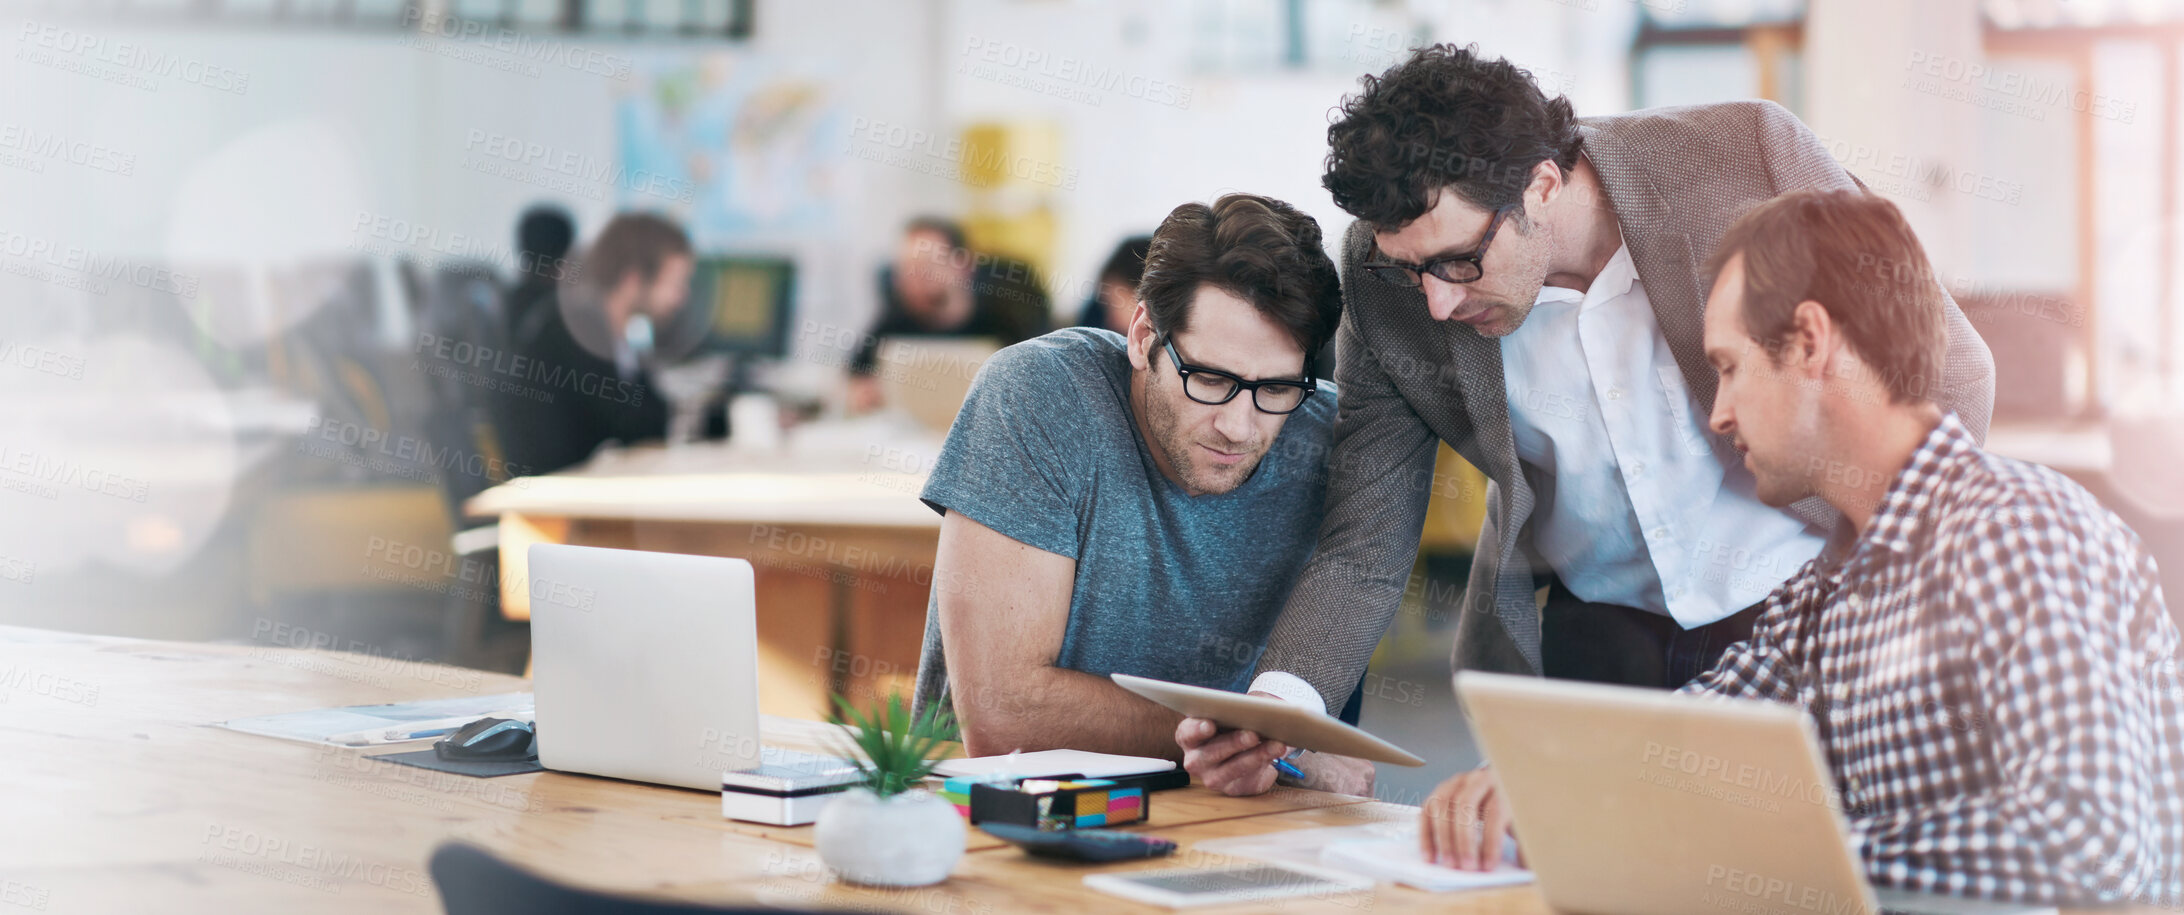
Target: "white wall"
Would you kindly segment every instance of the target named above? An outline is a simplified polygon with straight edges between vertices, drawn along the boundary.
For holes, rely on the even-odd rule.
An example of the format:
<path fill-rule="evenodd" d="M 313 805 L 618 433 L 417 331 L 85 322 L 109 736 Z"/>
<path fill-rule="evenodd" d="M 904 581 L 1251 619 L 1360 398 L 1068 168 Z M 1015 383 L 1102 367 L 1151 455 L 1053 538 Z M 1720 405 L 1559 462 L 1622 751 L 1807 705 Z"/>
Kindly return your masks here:
<path fill-rule="evenodd" d="M 592 69 L 687 64 L 720 53 L 823 76 L 844 109 L 923 119 L 933 100 L 931 3 L 840 0 L 766 0 L 758 5 L 759 36 L 745 47 L 718 41 L 613 42 L 579 37 L 577 67 L 469 42 L 417 38 L 413 33 L 280 29 L 141 27 L 116 19 L 33 18 L 9 28 L 0 69 L 0 129 L 99 148 L 104 169 L 55 160 L 0 159 L 0 233 L 0 257 L 37 243 L 151 262 L 215 263 L 262 262 L 403 248 L 423 256 L 474 253 L 505 261 L 517 213 L 533 201 L 556 198 L 572 208 L 587 236 L 614 210 L 614 188 L 570 194 L 465 168 L 479 137 L 505 137 L 592 160 L 614 160 L 614 100 L 631 82 L 583 71 L 583 60 L 610 62 Z M 859 314 L 870 308 L 869 267 L 884 256 L 903 217 L 936 203 L 888 169 L 848 160 L 842 176 L 855 195 L 829 236 L 785 242 L 814 261 L 804 280 L 809 309 L 822 316 Z M 74 299 L 74 292 L 51 285 L 0 280 L 10 298 Z M 182 62 L 174 71 L 136 66 L 153 54 Z M 210 69 L 228 92 L 185 78 Z M 422 236 L 406 246 L 388 237 L 401 225 Z"/>
<path fill-rule="evenodd" d="M 1151 230 L 1175 205 L 1238 190 L 1264 194 L 1292 203 L 1319 220 L 1331 254 L 1350 221 L 1320 185 L 1330 115 L 1363 73 L 1379 71 L 1403 58 L 1413 24 L 1423 24 L 1427 40 L 1473 43 L 1531 69 L 1547 91 L 1571 95 L 1581 115 L 1622 111 L 1628 95 L 1623 57 L 1637 12 L 1632 3 L 1463 0 L 1444 3 L 1370 4 L 1321 3 L 1353 10 L 1322 17 L 1331 51 L 1326 61 L 1300 70 L 1211 71 L 1193 64 L 1196 19 L 1222 4 L 1209 0 L 1023 3 L 1009 0 L 947 0 L 946 36 L 937 54 L 944 82 L 939 128 L 953 130 L 986 119 L 1050 120 L 1062 125 L 1065 164 L 1080 171 L 1077 190 L 1056 194 L 1062 226 L 1056 278 L 1061 309 L 1075 309 L 1091 277 L 1122 236 Z M 1061 58 L 1087 68 L 1117 70 L 1188 91 L 1188 106 L 1166 103 L 1179 92 L 1149 100 L 1118 91 L 1086 92 L 1097 104 L 1055 91 L 1069 86 Z M 1012 56 L 1045 54 L 1045 66 L 1007 66 Z M 1001 48 L 1001 64 L 983 58 L 992 48 Z"/>
<path fill-rule="evenodd" d="M 1313 41 L 1333 48 L 1305 70 L 1206 67 L 1200 34 L 1209 13 L 1237 6 L 1220 0 L 908 0 L 763 0 L 754 42 L 733 50 L 724 42 L 576 42 L 639 67 L 687 65 L 718 53 L 822 77 L 852 122 L 901 124 L 947 141 L 972 122 L 1042 120 L 1059 125 L 1058 165 L 1074 174 L 1075 189 L 1059 193 L 1058 309 L 1072 310 L 1108 250 L 1122 235 L 1149 230 L 1173 205 L 1241 189 L 1286 199 L 1318 218 L 1331 244 L 1349 222 L 1318 185 L 1328 116 L 1361 73 L 1385 68 L 1418 38 L 1477 44 L 1533 70 L 1546 90 L 1569 94 L 1581 114 L 1615 113 L 1628 104 L 1627 47 L 1640 7 L 1630 0 L 1317 0 Z M 506 252 L 515 215 L 538 198 L 562 196 L 590 232 L 612 211 L 614 194 L 569 196 L 463 167 L 472 137 L 501 136 L 600 161 L 615 157 L 614 99 L 627 83 L 548 63 L 535 73 L 504 70 L 512 55 L 461 43 L 418 41 L 408 33 L 133 29 L 107 19 L 68 27 L 112 49 L 124 43 L 249 79 L 240 95 L 161 76 L 142 89 L 24 58 L 25 49 L 66 60 L 36 28 L 7 30 L 0 126 L 88 142 L 127 157 L 129 175 L 48 161 L 39 172 L 0 161 L 0 230 L 144 260 L 215 261 L 356 250 L 384 219 L 432 232 L 418 247 Z M 1937 258 L 1951 274 L 2045 272 L 2041 258 L 1982 255 L 1977 226 L 2061 225 L 2025 216 L 2067 204 L 2071 183 L 2038 162 L 2009 159 L 2022 143 L 1979 143 L 1982 120 L 1971 106 L 1897 89 L 1901 60 L 1912 52 L 1973 56 L 1976 36 L 1971 0 L 1904 6 L 1882 0 L 1814 0 L 1808 32 L 1807 117 L 1823 136 L 1899 155 L 1994 171 L 2025 186 L 2025 201 L 2001 210 L 1969 194 L 1941 193 L 1904 201 Z M 801 305 L 807 318 L 859 325 L 874 309 L 871 269 L 886 257 L 901 220 L 918 211 L 959 212 L 973 191 L 915 166 L 942 164 L 928 154 L 869 162 L 873 144 L 844 136 L 840 174 L 846 203 L 832 232 L 777 240 L 806 259 Z M 1173 87 L 1162 100 L 1095 88 L 1063 97 L 1037 69 L 980 66 L 981 47 L 1036 53 Z M 1748 96 L 1751 86 L 1718 86 L 1719 98 Z M 70 292 L 43 285 L 26 294 L 66 299 Z"/>

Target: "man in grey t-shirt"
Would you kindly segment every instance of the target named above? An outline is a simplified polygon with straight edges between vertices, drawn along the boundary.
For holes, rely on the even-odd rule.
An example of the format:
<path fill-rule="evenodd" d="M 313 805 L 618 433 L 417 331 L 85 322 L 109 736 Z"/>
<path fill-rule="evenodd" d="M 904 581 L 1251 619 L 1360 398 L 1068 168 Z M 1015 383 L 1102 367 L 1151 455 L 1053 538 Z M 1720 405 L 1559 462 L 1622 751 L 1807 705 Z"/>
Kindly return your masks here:
<path fill-rule="evenodd" d="M 1061 331 L 1003 349 L 980 370 L 921 497 L 944 515 L 917 689 L 920 705 L 950 700 L 971 756 L 1059 748 L 1176 758 L 1179 716 L 1115 686 L 1105 675 L 1117 671 L 1241 692 L 1317 535 L 1337 396 L 1309 359 L 1336 330 L 1340 289 L 1315 221 L 1282 202 L 1238 194 L 1174 209 L 1154 236 L 1128 335 L 1084 328 Z M 1369 791 L 1371 769 L 1352 760 L 1304 758 L 1307 785 Z M 1281 748 L 1269 743 L 1266 758 L 1241 761 L 1266 767 Z"/>

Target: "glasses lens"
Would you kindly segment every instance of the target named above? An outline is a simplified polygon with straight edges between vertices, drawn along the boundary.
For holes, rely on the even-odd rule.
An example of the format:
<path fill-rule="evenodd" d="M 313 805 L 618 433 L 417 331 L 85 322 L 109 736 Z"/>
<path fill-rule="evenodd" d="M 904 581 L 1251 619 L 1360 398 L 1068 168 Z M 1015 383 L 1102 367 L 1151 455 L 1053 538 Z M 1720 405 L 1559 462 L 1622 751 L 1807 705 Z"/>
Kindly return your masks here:
<path fill-rule="evenodd" d="M 1446 260 L 1434 262 L 1427 269 L 1436 277 L 1450 283 L 1469 283 L 1478 280 L 1482 273 L 1481 266 L 1477 261 L 1467 260 Z"/>
<path fill-rule="evenodd" d="M 1367 273 L 1380 281 L 1396 286 L 1413 287 L 1420 285 L 1420 281 L 1416 273 L 1406 267 L 1390 265 L 1366 265 Z"/>
<path fill-rule="evenodd" d="M 1299 406 L 1305 398 L 1307 390 L 1303 385 L 1281 384 L 1268 384 L 1259 386 L 1255 393 L 1255 405 L 1264 412 L 1279 414 L 1291 412 Z"/>
<path fill-rule="evenodd" d="M 1185 381 L 1186 394 L 1195 401 L 1206 404 L 1220 404 L 1232 399 L 1238 387 L 1235 380 L 1224 376 L 1204 371 L 1193 371 L 1186 376 Z"/>

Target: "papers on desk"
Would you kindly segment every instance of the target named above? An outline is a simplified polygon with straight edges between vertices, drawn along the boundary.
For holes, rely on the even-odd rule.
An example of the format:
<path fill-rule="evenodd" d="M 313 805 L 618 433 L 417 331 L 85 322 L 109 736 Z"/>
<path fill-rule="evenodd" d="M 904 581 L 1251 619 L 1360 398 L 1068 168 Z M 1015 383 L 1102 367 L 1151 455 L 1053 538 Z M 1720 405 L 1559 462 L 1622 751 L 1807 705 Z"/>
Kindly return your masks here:
<path fill-rule="evenodd" d="M 220 725 L 236 731 L 311 743 L 345 746 L 371 746 L 404 743 L 412 739 L 402 735 L 442 730 L 485 717 L 531 720 L 534 714 L 532 693 L 521 692 L 386 704 L 317 709 L 226 721 Z M 432 740 L 443 734 L 432 734 L 415 740 Z"/>
<path fill-rule="evenodd" d="M 1195 851 L 1279 863 L 1324 868 L 1381 881 L 1398 883 L 1431 892 L 1493 888 L 1531 883 L 1533 873 L 1514 864 L 1514 846 L 1507 846 L 1503 866 L 1490 872 L 1461 871 L 1429 863 L 1419 853 L 1416 823 L 1384 823 L 1359 826 L 1308 829 L 1200 842 Z"/>
<path fill-rule="evenodd" d="M 1493 871 L 1462 871 L 1423 861 L 1416 835 L 1401 839 L 1363 839 L 1339 841 L 1324 848 L 1321 853 L 1321 865 L 1339 870 L 1435 892 L 1517 885 L 1533 881 L 1533 874 L 1506 859 Z M 1513 854 L 1514 845 L 1505 845 Z"/>

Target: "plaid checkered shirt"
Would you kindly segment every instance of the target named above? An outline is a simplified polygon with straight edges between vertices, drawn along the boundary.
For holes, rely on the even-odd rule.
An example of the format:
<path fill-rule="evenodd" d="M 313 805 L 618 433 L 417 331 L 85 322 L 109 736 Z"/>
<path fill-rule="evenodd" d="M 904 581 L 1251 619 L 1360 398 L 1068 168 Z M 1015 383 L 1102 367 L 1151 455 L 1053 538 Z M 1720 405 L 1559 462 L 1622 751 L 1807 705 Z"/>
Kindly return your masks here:
<path fill-rule="evenodd" d="M 1948 414 L 1896 475 L 1865 530 L 1836 542 L 1770 595 L 1752 634 L 1683 690 L 1800 704 L 1818 724 L 1857 850 L 1874 885 L 1905 889 L 2049 903 L 2128 900 L 2170 907 L 2184 904 L 2184 681 L 2177 630 L 2167 613 L 2153 563 L 2134 534 L 2081 487 L 2050 469 L 1985 453 L 1953 414 Z"/>

